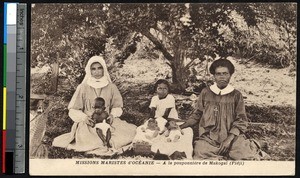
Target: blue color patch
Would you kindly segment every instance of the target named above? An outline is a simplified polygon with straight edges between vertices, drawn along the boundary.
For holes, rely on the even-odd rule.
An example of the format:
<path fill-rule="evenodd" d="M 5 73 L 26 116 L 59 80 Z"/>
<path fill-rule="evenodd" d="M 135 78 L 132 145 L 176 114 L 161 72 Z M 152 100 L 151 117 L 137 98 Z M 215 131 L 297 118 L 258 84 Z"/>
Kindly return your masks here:
<path fill-rule="evenodd" d="M 4 27 L 3 25 L 4 29 L 4 45 L 7 44 L 7 3 L 4 3 Z"/>

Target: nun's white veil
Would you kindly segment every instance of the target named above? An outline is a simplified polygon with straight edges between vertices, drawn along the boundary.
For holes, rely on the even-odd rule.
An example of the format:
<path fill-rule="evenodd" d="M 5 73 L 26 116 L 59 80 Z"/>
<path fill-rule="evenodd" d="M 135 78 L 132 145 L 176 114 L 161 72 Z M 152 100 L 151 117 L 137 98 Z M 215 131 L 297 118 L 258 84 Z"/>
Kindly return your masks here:
<path fill-rule="evenodd" d="M 83 81 L 82 82 L 82 83 L 86 83 L 92 87 L 95 88 L 102 88 L 106 86 L 110 83 L 112 82 L 109 74 L 107 68 L 106 64 L 102 56 L 92 56 L 94 57 L 90 58 L 85 68 L 85 73 L 86 73 Z M 100 63 L 103 68 L 103 77 L 99 79 L 97 79 L 91 76 L 91 65 L 96 62 Z"/>

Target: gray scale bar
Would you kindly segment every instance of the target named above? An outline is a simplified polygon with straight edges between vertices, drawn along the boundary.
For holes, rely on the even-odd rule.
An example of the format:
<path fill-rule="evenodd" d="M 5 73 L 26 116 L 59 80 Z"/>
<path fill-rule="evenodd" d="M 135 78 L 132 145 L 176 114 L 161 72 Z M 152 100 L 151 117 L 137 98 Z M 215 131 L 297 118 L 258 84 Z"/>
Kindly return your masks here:
<path fill-rule="evenodd" d="M 6 103 L 7 109 L 7 113 L 6 118 L 7 122 L 6 129 L 7 136 L 6 143 L 6 151 L 10 152 L 14 152 L 15 144 L 16 131 L 15 128 L 15 102 L 16 74 L 16 70 L 15 72 L 16 64 L 16 38 L 17 40 L 16 34 L 17 28 L 15 24 L 12 24 L 7 26 L 7 56 L 6 73 L 6 77 L 7 99 Z"/>

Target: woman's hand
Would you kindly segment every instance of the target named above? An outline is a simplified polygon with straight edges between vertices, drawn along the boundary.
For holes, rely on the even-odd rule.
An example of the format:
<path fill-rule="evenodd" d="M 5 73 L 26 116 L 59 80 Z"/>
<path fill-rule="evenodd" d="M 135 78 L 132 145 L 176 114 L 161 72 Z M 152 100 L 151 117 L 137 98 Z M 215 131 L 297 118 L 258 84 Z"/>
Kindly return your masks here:
<path fill-rule="evenodd" d="M 231 134 L 221 143 L 220 148 L 218 152 L 218 155 L 225 155 L 229 152 L 230 148 L 232 142 L 235 137 L 235 135 Z"/>
<path fill-rule="evenodd" d="M 89 126 L 94 127 L 95 126 L 95 122 L 93 121 L 91 117 L 87 117 L 85 121 L 84 122 Z"/>
<path fill-rule="evenodd" d="M 191 118 L 187 120 L 186 121 L 178 127 L 180 127 L 180 129 L 185 129 L 185 128 L 194 126 L 197 122 L 198 122 L 200 121 Z"/>

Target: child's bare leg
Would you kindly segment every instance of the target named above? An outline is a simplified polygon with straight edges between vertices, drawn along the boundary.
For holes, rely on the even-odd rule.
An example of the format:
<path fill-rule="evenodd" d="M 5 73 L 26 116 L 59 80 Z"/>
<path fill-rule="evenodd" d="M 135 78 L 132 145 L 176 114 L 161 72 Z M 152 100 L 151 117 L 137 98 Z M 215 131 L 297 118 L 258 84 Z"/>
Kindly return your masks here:
<path fill-rule="evenodd" d="M 180 122 L 184 122 L 182 120 L 171 118 L 166 118 L 167 121 L 171 121 Z"/>
<path fill-rule="evenodd" d="M 165 133 L 165 137 L 168 137 L 170 135 L 170 131 L 168 129 Z"/>
<path fill-rule="evenodd" d="M 156 130 L 153 135 L 153 138 L 158 137 L 156 136 L 160 133 L 158 132 L 160 131 Z"/>
<path fill-rule="evenodd" d="M 181 135 L 184 135 L 184 133 L 182 129 L 178 126 L 179 132 L 180 130 Z"/>
<path fill-rule="evenodd" d="M 96 131 L 99 137 L 102 141 L 105 147 L 107 144 L 107 143 L 104 136 L 102 129 L 98 128 L 96 128 Z"/>
<path fill-rule="evenodd" d="M 109 128 L 106 133 L 106 137 L 107 147 L 110 148 L 112 147 L 110 143 L 111 136 L 111 132 Z"/>
<path fill-rule="evenodd" d="M 163 130 L 158 133 L 161 135 L 163 134 L 168 130 L 165 126 Z"/>

